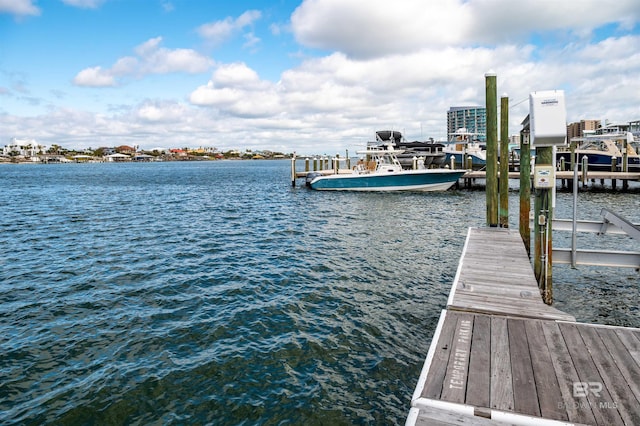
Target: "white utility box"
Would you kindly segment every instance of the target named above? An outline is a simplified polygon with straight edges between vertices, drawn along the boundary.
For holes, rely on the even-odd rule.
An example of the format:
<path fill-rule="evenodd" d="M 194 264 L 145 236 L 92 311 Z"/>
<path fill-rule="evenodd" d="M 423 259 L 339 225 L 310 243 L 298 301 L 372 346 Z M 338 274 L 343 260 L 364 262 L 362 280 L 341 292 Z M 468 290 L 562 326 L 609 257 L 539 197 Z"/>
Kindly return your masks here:
<path fill-rule="evenodd" d="M 553 166 L 541 165 L 536 165 L 534 168 L 534 188 L 539 189 L 546 189 L 551 188 L 555 186 L 555 170 Z"/>
<path fill-rule="evenodd" d="M 540 91 L 530 93 L 530 130 L 532 146 L 553 146 L 566 145 L 566 135 L 567 131 L 566 114 L 564 91 L 560 90 L 552 90 L 548 91 Z"/>

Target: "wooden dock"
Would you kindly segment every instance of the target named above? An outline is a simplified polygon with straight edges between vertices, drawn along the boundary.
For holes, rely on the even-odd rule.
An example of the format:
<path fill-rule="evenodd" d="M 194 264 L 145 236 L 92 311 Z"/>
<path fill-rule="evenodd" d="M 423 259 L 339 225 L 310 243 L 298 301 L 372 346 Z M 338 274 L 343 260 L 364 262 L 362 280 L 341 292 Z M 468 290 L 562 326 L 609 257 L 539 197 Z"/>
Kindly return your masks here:
<path fill-rule="evenodd" d="M 588 180 L 600 180 L 604 179 L 608 180 L 612 179 L 624 181 L 626 180 L 631 181 L 640 181 L 640 172 L 622 172 L 600 171 L 588 170 L 586 178 Z M 468 171 L 462 178 L 482 179 L 486 179 L 486 171 Z M 574 173 L 571 171 L 556 171 L 556 180 L 569 180 L 573 179 Z M 511 171 L 509 174 L 509 179 L 520 179 L 520 172 L 516 171 L 515 172 Z M 578 172 L 578 178 L 582 180 L 582 172 Z"/>
<path fill-rule="evenodd" d="M 640 329 L 577 323 L 573 317 L 542 302 L 524 245 L 517 231 L 497 228 L 470 228 L 446 308 L 442 313 L 412 400 L 406 425 L 496 425 L 503 424 L 536 425 L 584 424 L 595 425 L 640 425 Z"/>

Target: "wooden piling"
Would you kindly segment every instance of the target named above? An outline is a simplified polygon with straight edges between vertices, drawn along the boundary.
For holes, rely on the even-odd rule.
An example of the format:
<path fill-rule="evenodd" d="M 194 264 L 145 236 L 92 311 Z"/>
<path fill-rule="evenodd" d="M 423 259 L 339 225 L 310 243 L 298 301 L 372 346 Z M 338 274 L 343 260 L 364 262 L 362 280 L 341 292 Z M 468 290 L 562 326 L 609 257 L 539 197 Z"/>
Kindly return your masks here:
<path fill-rule="evenodd" d="M 616 157 L 612 157 L 611 162 L 611 170 L 614 174 L 617 170 L 617 159 Z M 614 178 L 611 179 L 612 183 L 612 188 L 615 192 L 616 186 L 616 179 Z"/>
<path fill-rule="evenodd" d="M 535 206 L 535 247 L 534 268 L 543 300 L 547 304 L 552 304 L 553 298 L 552 275 L 552 239 L 551 224 L 553 217 L 553 190 L 544 188 L 546 189 L 536 189 Z M 536 165 L 553 165 L 553 147 L 537 147 L 536 154 Z"/>
<path fill-rule="evenodd" d="M 509 114 L 508 109 L 509 105 L 507 95 L 502 95 L 501 100 L 500 121 L 501 125 L 500 148 L 500 170 L 499 193 L 499 223 L 501 228 L 509 228 L 509 214 L 508 209 L 509 203 L 508 198 L 509 180 L 508 176 L 509 172 L 509 147 L 508 149 L 509 139 L 508 131 L 509 123 Z"/>
<path fill-rule="evenodd" d="M 295 187 L 296 177 L 296 158 L 295 153 L 294 153 L 291 159 L 291 181 L 292 187 Z"/>
<path fill-rule="evenodd" d="M 486 93 L 486 126 L 487 130 L 486 179 L 486 212 L 487 216 L 486 221 L 488 226 L 493 227 L 498 227 L 498 196 L 497 173 L 497 142 L 498 138 L 497 123 L 497 79 L 496 74 L 492 72 L 485 73 Z"/>
<path fill-rule="evenodd" d="M 522 130 L 520 134 L 520 186 L 519 215 L 519 228 L 520 234 L 525 246 L 528 255 L 530 256 L 531 248 L 530 223 L 531 197 L 531 182 L 530 171 L 531 167 L 530 162 L 531 158 L 530 151 L 529 130 Z"/>

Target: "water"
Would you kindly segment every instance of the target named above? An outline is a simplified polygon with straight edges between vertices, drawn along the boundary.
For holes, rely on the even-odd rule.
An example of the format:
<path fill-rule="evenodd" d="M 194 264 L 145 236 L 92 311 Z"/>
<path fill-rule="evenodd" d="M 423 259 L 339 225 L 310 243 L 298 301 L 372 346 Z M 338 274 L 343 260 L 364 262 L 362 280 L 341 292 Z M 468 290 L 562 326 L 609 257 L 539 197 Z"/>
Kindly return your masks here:
<path fill-rule="evenodd" d="M 290 187 L 289 161 L 126 164 L 0 165 L 0 228 L 0 424 L 403 424 L 440 311 L 444 306 L 469 226 L 484 225 L 485 195 L 482 191 L 452 191 L 430 194 L 325 193 Z M 556 306 L 585 321 L 639 327 L 638 273 L 624 269 L 555 267 Z M 637 192 L 631 194 L 581 193 L 582 219 L 597 219 L 601 208 L 615 206 L 630 219 L 640 222 Z M 558 211 L 571 211 L 571 194 L 559 194 Z M 635 250 L 629 237 L 605 243 Z M 579 243 L 600 244 L 603 237 L 585 236 Z M 511 196 L 511 212 L 517 212 L 516 193 Z"/>

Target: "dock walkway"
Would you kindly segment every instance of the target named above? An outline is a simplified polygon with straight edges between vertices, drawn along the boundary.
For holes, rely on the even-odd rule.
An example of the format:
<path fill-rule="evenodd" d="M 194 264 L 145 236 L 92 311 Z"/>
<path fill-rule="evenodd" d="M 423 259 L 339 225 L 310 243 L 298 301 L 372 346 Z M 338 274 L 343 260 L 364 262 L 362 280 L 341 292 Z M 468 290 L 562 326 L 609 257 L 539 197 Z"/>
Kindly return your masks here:
<path fill-rule="evenodd" d="M 494 228 L 470 228 L 446 308 L 442 313 L 412 400 L 406 425 L 445 425 L 458 424 L 489 425 L 508 424 L 535 425 L 578 424 L 601 425 L 640 425 L 640 329 L 577 323 L 574 317 L 543 303 L 523 243 L 517 231 Z"/>

